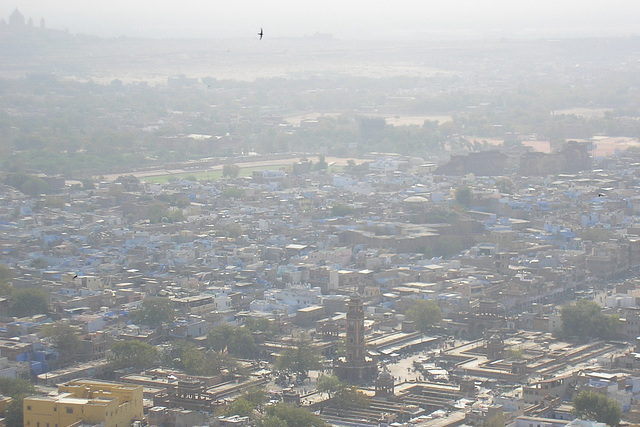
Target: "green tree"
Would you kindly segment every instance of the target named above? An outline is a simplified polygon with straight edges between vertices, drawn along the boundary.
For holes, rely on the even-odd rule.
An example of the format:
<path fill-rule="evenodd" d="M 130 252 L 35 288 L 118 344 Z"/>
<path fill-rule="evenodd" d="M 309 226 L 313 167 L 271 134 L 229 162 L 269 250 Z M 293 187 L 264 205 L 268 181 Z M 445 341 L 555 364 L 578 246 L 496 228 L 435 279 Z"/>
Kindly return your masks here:
<path fill-rule="evenodd" d="M 94 180 L 90 177 L 86 177 L 81 179 L 82 186 L 83 190 L 91 190 L 95 189 L 95 184 Z"/>
<path fill-rule="evenodd" d="M 337 376 L 333 375 L 322 375 L 318 378 L 316 388 L 319 393 L 326 393 L 330 399 L 338 392 L 343 389 L 345 385 L 341 382 Z"/>
<path fill-rule="evenodd" d="M 184 214 L 182 209 L 174 207 L 167 206 L 167 204 L 160 201 L 154 201 L 149 205 L 148 212 L 148 218 L 151 223 L 155 224 L 163 222 L 167 222 L 171 223 L 183 221 L 184 219 Z"/>
<path fill-rule="evenodd" d="M 522 360 L 524 357 L 524 347 L 520 346 L 515 348 L 514 347 L 507 349 L 506 354 L 506 358 L 510 360 Z"/>
<path fill-rule="evenodd" d="M 514 185 L 513 181 L 509 178 L 508 177 L 504 177 L 502 178 L 498 178 L 495 183 L 497 188 L 500 193 L 508 194 L 512 194 L 513 193 Z"/>
<path fill-rule="evenodd" d="M 221 415 L 228 416 L 237 415 L 243 417 L 252 417 L 255 409 L 252 404 L 243 397 L 239 397 L 231 403 L 223 406 L 219 412 Z"/>
<path fill-rule="evenodd" d="M 26 195 L 35 196 L 48 193 L 50 189 L 48 183 L 43 179 L 38 176 L 20 173 L 8 175 L 5 180 L 6 184 L 16 188 Z"/>
<path fill-rule="evenodd" d="M 48 265 L 47 261 L 42 258 L 35 258 L 30 261 L 29 265 L 33 268 L 41 270 L 46 268 L 49 266 Z"/>
<path fill-rule="evenodd" d="M 135 341 L 118 341 L 113 344 L 110 349 L 109 360 L 115 369 L 133 367 L 140 370 L 147 369 L 155 365 L 158 360 L 159 354 L 156 347 L 146 343 Z"/>
<path fill-rule="evenodd" d="M 159 327 L 162 323 L 172 323 L 175 318 L 175 311 L 172 303 L 168 298 L 151 297 L 143 300 L 141 308 L 131 313 L 131 316 L 134 322 L 143 324 L 153 328 Z"/>
<path fill-rule="evenodd" d="M 156 197 L 156 199 L 167 203 L 171 206 L 176 207 L 181 209 L 190 206 L 191 202 L 187 194 L 183 193 L 177 193 L 173 194 L 161 194 Z"/>
<path fill-rule="evenodd" d="M 298 407 L 285 403 L 280 403 L 276 405 L 267 406 L 265 410 L 265 418 L 270 417 L 270 426 L 280 426 L 284 424 L 276 423 L 275 418 L 286 422 L 285 426 L 292 427 L 330 427 L 327 423 L 318 416 L 303 408 Z M 265 426 L 259 423 L 256 425 Z"/>
<path fill-rule="evenodd" d="M 573 337 L 581 339 L 596 338 L 611 338 L 615 333 L 619 320 L 616 315 L 604 315 L 600 306 L 595 302 L 582 299 L 575 302 L 563 306 L 561 310 L 562 328 L 562 335 L 565 337 Z"/>
<path fill-rule="evenodd" d="M 266 415 L 258 419 L 257 419 L 255 423 L 256 427 L 289 427 L 288 423 L 284 420 L 281 419 L 275 415 Z"/>
<path fill-rule="evenodd" d="M 20 317 L 38 314 L 47 314 L 49 311 L 48 300 L 48 296 L 43 290 L 31 288 L 26 289 L 19 289 L 14 291 L 11 296 L 11 300 L 10 311 L 11 315 Z"/>
<path fill-rule="evenodd" d="M 455 192 L 455 198 L 458 203 L 465 208 L 469 208 L 471 204 L 472 192 L 470 188 L 466 186 L 462 186 L 457 188 Z"/>
<path fill-rule="evenodd" d="M 118 176 L 115 182 L 120 184 L 123 187 L 124 191 L 139 191 L 142 187 L 139 179 L 133 175 L 128 175 Z"/>
<path fill-rule="evenodd" d="M 4 264 L 0 264 L 0 296 L 8 296 L 13 292 L 13 287 L 10 282 L 14 278 L 15 274 L 11 268 Z"/>
<path fill-rule="evenodd" d="M 345 356 L 346 354 L 346 337 L 343 336 L 336 339 L 334 343 L 334 355 L 339 357 L 341 356 Z"/>
<path fill-rule="evenodd" d="M 261 317 L 247 317 L 244 322 L 244 325 L 250 332 L 255 333 L 257 332 L 262 333 L 266 336 L 272 338 L 280 332 L 277 323 L 269 319 Z"/>
<path fill-rule="evenodd" d="M 262 408 L 267 401 L 268 400 L 268 396 L 265 390 L 259 387 L 251 387 L 244 393 L 242 397 L 252 404 L 254 408 Z"/>
<path fill-rule="evenodd" d="M 206 355 L 204 351 L 198 348 L 196 344 L 183 340 L 173 342 L 171 354 L 173 367 L 180 369 L 189 375 L 207 375 L 211 374 L 212 368 L 207 362 Z"/>
<path fill-rule="evenodd" d="M 236 178 L 239 175 L 240 169 L 239 165 L 228 163 L 223 165 L 222 174 L 223 178 L 224 177 Z"/>
<path fill-rule="evenodd" d="M 35 394 L 35 388 L 33 384 L 27 380 L 15 378 L 0 378 L 0 394 L 11 397 L 11 400 L 7 406 L 5 414 L 5 423 L 7 427 L 17 427 L 23 425 L 23 399 L 31 395 Z"/>
<path fill-rule="evenodd" d="M 30 381 L 18 378 L 10 378 L 0 377 L 0 394 L 7 396 L 13 397 L 21 395 L 30 395 L 35 393 L 35 387 Z"/>
<path fill-rule="evenodd" d="M 438 237 L 436 246 L 436 250 L 437 254 L 446 258 L 449 258 L 454 255 L 458 254 L 463 250 L 463 246 L 460 240 L 457 236 L 452 236 L 442 236 Z"/>
<path fill-rule="evenodd" d="M 9 283 L 5 281 L 0 281 L 0 296 L 5 297 L 6 297 L 10 296 L 13 291 L 13 286 Z"/>
<path fill-rule="evenodd" d="M 192 342 L 182 340 L 174 342 L 171 350 L 168 355 L 168 364 L 174 368 L 179 369 L 190 375 L 217 375 L 226 371 L 230 377 L 240 376 L 244 376 L 244 372 L 241 367 L 233 356 L 223 351 L 205 351 Z"/>
<path fill-rule="evenodd" d="M 208 350 L 205 354 L 209 375 L 215 375 L 225 373 L 231 378 L 240 377 L 246 377 L 247 373 L 238 362 L 237 359 L 228 353 L 223 352 L 219 352 Z"/>
<path fill-rule="evenodd" d="M 113 182 L 115 183 L 110 184 L 108 188 L 108 194 L 114 198 L 116 202 L 116 203 L 120 204 L 123 200 L 125 189 L 122 184 L 117 183 Z"/>
<path fill-rule="evenodd" d="M 65 206 L 65 202 L 64 198 L 57 196 L 47 196 L 44 202 L 44 206 L 51 208 L 63 209 Z"/>
<path fill-rule="evenodd" d="M 573 396 L 574 415 L 582 419 L 587 419 L 605 423 L 609 426 L 617 426 L 620 422 L 622 411 L 619 403 L 603 394 L 585 390 Z"/>
<path fill-rule="evenodd" d="M 216 230 L 216 235 L 222 237 L 235 238 L 239 237 L 245 233 L 241 224 L 235 223 L 226 223 L 228 224 L 220 225 L 220 229 Z"/>
<path fill-rule="evenodd" d="M 409 319 L 415 322 L 417 326 L 422 332 L 426 332 L 439 323 L 442 319 L 442 312 L 437 303 L 433 300 L 417 300 L 407 309 L 406 314 Z"/>
<path fill-rule="evenodd" d="M 221 191 L 221 196 L 225 198 L 233 198 L 238 199 L 244 196 L 244 190 L 240 188 L 232 187 L 227 187 Z"/>
<path fill-rule="evenodd" d="M 275 361 L 274 366 L 279 370 L 287 370 L 302 375 L 303 377 L 307 376 L 309 370 L 318 369 L 322 367 L 322 365 L 319 354 L 311 346 L 309 341 L 301 340 L 296 343 L 294 348 L 288 348 L 283 350 L 280 355 Z"/>
<path fill-rule="evenodd" d="M 256 410 L 261 411 L 267 399 L 267 395 L 265 391 L 257 387 L 252 387 L 240 396 L 240 397 L 230 404 L 224 406 L 220 412 L 222 415 L 229 416 L 233 415 L 246 416 L 253 418 L 256 418 Z"/>
<path fill-rule="evenodd" d="M 12 280 L 15 276 L 15 272 L 8 266 L 4 264 L 0 264 L 0 281 L 7 282 Z"/>
<path fill-rule="evenodd" d="M 187 352 L 183 351 L 181 357 L 182 368 L 184 372 L 190 375 L 209 375 L 212 371 L 211 366 L 207 364 L 207 359 L 206 355 L 204 351 L 199 349 L 195 349 Z"/>
<path fill-rule="evenodd" d="M 331 209 L 331 215 L 335 217 L 339 217 L 348 216 L 352 214 L 353 214 L 354 210 L 352 207 L 346 204 L 342 203 L 338 203 L 334 205 L 333 205 Z"/>
<path fill-rule="evenodd" d="M 83 346 L 78 331 L 67 323 L 56 323 L 45 326 L 42 333 L 52 339 L 53 348 L 58 352 L 58 362 L 60 367 L 65 367 L 82 358 Z"/>
<path fill-rule="evenodd" d="M 483 422 L 482 426 L 485 427 L 504 427 L 505 423 L 505 418 L 503 413 L 498 413 L 489 418 L 488 418 Z"/>
<path fill-rule="evenodd" d="M 21 394 L 13 397 L 7 406 L 5 416 L 5 425 L 8 427 L 22 427 L 24 422 L 23 415 L 23 401 L 25 397 L 29 397 L 25 394 Z"/>
<path fill-rule="evenodd" d="M 385 119 L 380 117 L 366 117 L 358 117 L 357 122 L 358 122 L 360 134 L 363 141 L 376 144 L 380 142 L 384 134 L 384 132 L 387 127 Z"/>
<path fill-rule="evenodd" d="M 257 351 L 257 348 L 253 336 L 248 328 L 240 326 L 235 326 L 224 323 L 214 326 L 208 333 L 207 340 L 210 348 L 216 351 L 223 351 L 226 349 L 227 352 L 237 357 L 248 358 L 254 358 Z"/>
<path fill-rule="evenodd" d="M 370 406 L 370 401 L 368 397 L 361 391 L 357 387 L 353 386 L 345 386 L 338 391 L 335 396 L 335 401 L 338 407 L 343 408 L 366 408 Z"/>

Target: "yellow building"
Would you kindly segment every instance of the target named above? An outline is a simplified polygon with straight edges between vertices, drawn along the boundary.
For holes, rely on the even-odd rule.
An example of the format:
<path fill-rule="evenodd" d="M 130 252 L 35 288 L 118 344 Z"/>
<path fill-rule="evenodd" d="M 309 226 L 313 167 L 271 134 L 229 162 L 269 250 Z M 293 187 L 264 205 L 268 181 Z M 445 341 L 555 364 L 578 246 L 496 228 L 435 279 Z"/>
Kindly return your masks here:
<path fill-rule="evenodd" d="M 65 427 L 80 421 L 88 423 L 97 424 L 104 422 L 104 427 L 129 427 L 134 420 L 143 420 L 143 387 L 102 381 L 86 380 L 74 380 L 58 386 L 58 396 L 34 396 L 23 399 L 24 427 Z"/>

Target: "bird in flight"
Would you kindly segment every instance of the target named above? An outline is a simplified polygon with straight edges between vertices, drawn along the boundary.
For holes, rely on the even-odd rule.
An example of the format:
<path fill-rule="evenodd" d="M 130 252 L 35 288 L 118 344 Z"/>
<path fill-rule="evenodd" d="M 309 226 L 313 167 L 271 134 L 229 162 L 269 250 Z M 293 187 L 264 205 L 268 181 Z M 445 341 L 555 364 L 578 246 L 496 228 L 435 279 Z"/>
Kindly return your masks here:
<path fill-rule="evenodd" d="M 258 32 L 259 38 L 261 41 L 263 36 L 263 31 L 262 26 L 259 33 Z"/>

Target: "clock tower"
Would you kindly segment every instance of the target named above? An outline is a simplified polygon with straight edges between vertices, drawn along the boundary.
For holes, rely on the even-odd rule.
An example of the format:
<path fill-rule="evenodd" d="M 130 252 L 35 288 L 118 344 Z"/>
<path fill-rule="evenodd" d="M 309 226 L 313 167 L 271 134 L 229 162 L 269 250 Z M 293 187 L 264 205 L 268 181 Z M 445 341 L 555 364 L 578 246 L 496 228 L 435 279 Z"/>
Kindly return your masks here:
<path fill-rule="evenodd" d="M 365 359 L 365 352 L 366 350 L 364 336 L 364 313 L 362 301 L 356 296 L 352 296 L 349 302 L 346 316 L 347 320 L 346 341 L 345 346 L 347 363 L 352 363 L 363 362 Z"/>
<path fill-rule="evenodd" d="M 341 380 L 355 384 L 361 384 L 373 380 L 377 374 L 377 362 L 372 358 L 367 355 L 364 328 L 364 311 L 362 301 L 358 295 L 354 294 L 350 299 L 347 308 L 346 319 L 347 323 L 346 330 L 345 356 L 334 359 L 334 372 Z"/>

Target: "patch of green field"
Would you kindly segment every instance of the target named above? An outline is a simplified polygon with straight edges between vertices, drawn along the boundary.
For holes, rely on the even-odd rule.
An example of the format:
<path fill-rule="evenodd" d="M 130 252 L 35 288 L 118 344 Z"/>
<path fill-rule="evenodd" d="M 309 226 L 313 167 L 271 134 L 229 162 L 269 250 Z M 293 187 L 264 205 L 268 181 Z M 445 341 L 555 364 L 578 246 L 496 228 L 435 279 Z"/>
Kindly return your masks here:
<path fill-rule="evenodd" d="M 141 178 L 142 182 L 161 184 L 178 180 L 185 179 L 192 181 L 204 181 L 217 180 L 221 179 L 222 175 L 222 171 L 206 171 L 202 172 L 194 172 L 178 174 L 171 174 L 152 176 Z"/>
<path fill-rule="evenodd" d="M 145 177 L 140 180 L 144 182 L 161 184 L 177 180 L 186 179 L 192 181 L 215 181 L 228 178 L 222 176 L 222 170 L 213 170 L 211 171 L 193 172 L 177 174 L 169 174 Z M 290 164 L 275 165 L 247 168 L 240 168 L 239 171 L 238 177 L 248 177 L 252 176 L 253 171 L 268 170 L 279 170 L 285 167 L 288 171 L 291 167 Z"/>

